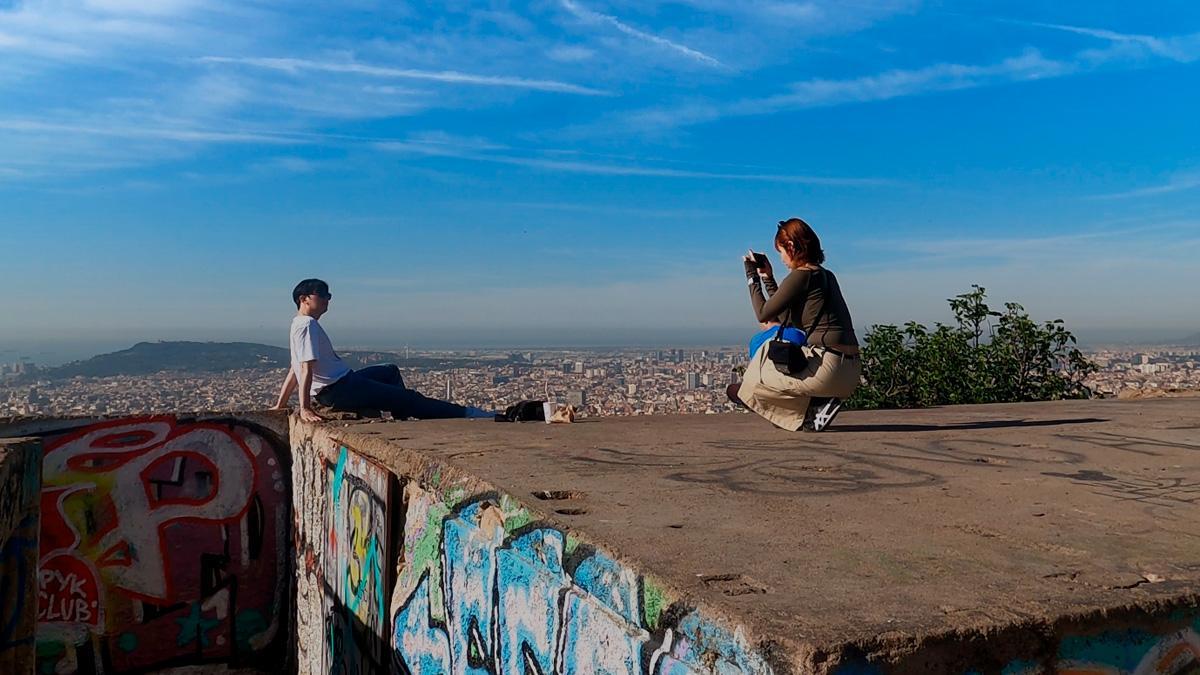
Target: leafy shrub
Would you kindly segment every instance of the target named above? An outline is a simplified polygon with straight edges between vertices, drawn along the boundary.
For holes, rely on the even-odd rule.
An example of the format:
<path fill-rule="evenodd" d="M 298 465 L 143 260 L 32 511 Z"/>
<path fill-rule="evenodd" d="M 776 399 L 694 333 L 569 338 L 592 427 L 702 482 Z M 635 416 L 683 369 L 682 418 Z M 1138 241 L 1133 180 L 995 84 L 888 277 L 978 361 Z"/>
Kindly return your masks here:
<path fill-rule="evenodd" d="M 1076 339 L 1060 319 L 1037 324 L 1018 303 L 1005 303 L 1005 312 L 992 311 L 985 302 L 986 291 L 974 284 L 972 290 L 948 300 L 958 325 L 936 324 L 932 330 L 914 321 L 901 326 L 877 324 L 866 334 L 862 350 L 863 383 L 847 403 L 854 408 L 900 408 L 969 403 L 984 403 L 1089 398 L 1092 393 L 1083 381 L 1098 368 L 1076 348 Z"/>

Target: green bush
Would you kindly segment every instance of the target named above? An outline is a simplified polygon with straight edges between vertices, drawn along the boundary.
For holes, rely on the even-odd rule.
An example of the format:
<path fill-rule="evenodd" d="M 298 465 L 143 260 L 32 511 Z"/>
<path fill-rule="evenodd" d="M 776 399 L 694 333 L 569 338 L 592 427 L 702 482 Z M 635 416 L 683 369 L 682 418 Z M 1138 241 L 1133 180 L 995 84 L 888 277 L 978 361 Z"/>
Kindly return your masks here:
<path fill-rule="evenodd" d="M 1059 319 L 1038 325 L 1018 303 L 1005 303 L 1005 312 L 996 312 L 987 307 L 985 289 L 974 284 L 971 291 L 948 300 L 958 326 L 938 324 L 932 329 L 913 321 L 900 328 L 894 325 L 876 325 L 867 333 L 862 349 L 863 383 L 847 403 L 859 409 L 919 407 L 950 404 L 1053 400 L 1091 397 L 1091 392 L 1083 381 L 1098 368 L 1077 349 L 1075 338 Z"/>

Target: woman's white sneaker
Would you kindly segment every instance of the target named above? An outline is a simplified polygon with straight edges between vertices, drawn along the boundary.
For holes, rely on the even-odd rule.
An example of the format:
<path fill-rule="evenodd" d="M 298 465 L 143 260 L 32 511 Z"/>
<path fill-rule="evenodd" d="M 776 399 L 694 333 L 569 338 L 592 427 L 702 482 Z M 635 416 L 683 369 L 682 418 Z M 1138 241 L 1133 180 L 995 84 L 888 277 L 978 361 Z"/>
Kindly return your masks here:
<path fill-rule="evenodd" d="M 822 431 L 829 426 L 840 411 L 843 402 L 838 398 L 830 398 L 813 413 L 812 426 L 813 431 L 818 432 Z"/>

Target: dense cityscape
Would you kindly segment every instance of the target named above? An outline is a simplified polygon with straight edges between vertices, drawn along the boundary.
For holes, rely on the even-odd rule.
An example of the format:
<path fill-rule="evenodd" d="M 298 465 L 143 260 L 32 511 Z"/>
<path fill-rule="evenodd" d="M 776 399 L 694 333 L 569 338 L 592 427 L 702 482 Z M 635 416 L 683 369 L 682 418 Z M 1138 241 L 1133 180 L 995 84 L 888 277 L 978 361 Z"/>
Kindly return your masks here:
<path fill-rule="evenodd" d="M 584 416 L 644 415 L 682 413 L 708 414 L 735 410 L 725 396 L 725 386 L 734 381 L 746 355 L 740 348 L 711 349 L 508 352 L 471 352 L 479 361 L 470 367 L 439 369 L 401 368 L 407 385 L 427 395 L 496 410 L 521 400 L 536 399 L 573 404 Z M 163 411 L 257 409 L 271 406 L 287 371 L 277 368 L 246 368 L 212 373 L 165 371 L 151 375 L 43 379 L 28 363 L 0 364 L 0 416 L 31 415 L 111 415 Z M 1114 397 L 1153 396 L 1182 391 L 1200 391 L 1200 347 L 1095 350 L 1088 355 L 1101 367 L 1088 383 L 1097 396 Z"/>

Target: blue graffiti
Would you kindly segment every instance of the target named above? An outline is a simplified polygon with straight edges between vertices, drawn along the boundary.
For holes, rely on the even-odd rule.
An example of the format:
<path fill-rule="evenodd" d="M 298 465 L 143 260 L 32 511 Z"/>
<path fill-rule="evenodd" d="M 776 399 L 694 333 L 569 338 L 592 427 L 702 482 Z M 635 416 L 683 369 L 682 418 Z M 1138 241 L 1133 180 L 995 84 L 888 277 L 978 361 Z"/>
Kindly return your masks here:
<path fill-rule="evenodd" d="M 450 644 L 444 626 L 432 620 L 429 592 L 429 575 L 427 571 L 421 578 L 415 590 L 396 615 L 394 622 L 394 664 L 399 672 L 409 675 L 432 675 L 447 674 L 451 672 Z"/>
<path fill-rule="evenodd" d="M 339 457 L 335 466 L 334 475 L 332 479 L 332 486 L 331 493 L 333 504 L 340 505 L 340 497 L 346 465 L 348 460 L 348 449 L 345 445 L 340 448 Z"/>
<path fill-rule="evenodd" d="M 446 617 L 445 624 L 437 620 L 430 602 L 430 574 L 426 570 L 393 620 L 394 661 L 401 672 L 428 675 L 501 675 L 624 675 L 629 674 L 698 675 L 702 673 L 771 673 L 770 668 L 731 634 L 689 613 L 674 632 L 668 629 L 653 637 L 641 624 L 642 608 L 640 579 L 634 572 L 601 553 L 582 554 L 571 569 L 564 568 L 565 537 L 559 529 L 535 526 L 507 537 L 499 525 L 482 526 L 480 515 L 490 505 L 477 502 L 464 507 L 443 521 L 441 546 L 443 607 L 437 615 Z"/>
<path fill-rule="evenodd" d="M 563 534 L 556 530 L 539 528 L 514 539 L 507 547 L 497 551 L 496 587 L 498 592 L 497 621 L 500 672 L 525 673 L 544 675 L 553 672 L 553 651 L 558 639 L 559 620 L 548 608 L 557 607 L 559 592 L 567 588 L 569 583 L 562 568 Z"/>
<path fill-rule="evenodd" d="M 462 510 L 457 518 L 449 519 L 443 525 L 443 584 L 446 590 L 445 597 L 454 599 L 446 607 L 452 654 L 463 655 L 453 661 L 452 675 L 483 675 L 491 672 L 490 665 L 495 659 L 494 640 L 490 634 L 495 609 L 492 596 L 493 582 L 496 572 L 495 549 L 504 541 L 503 527 L 494 527 L 490 532 L 472 524 L 479 522 L 483 503 L 474 503 Z"/>

